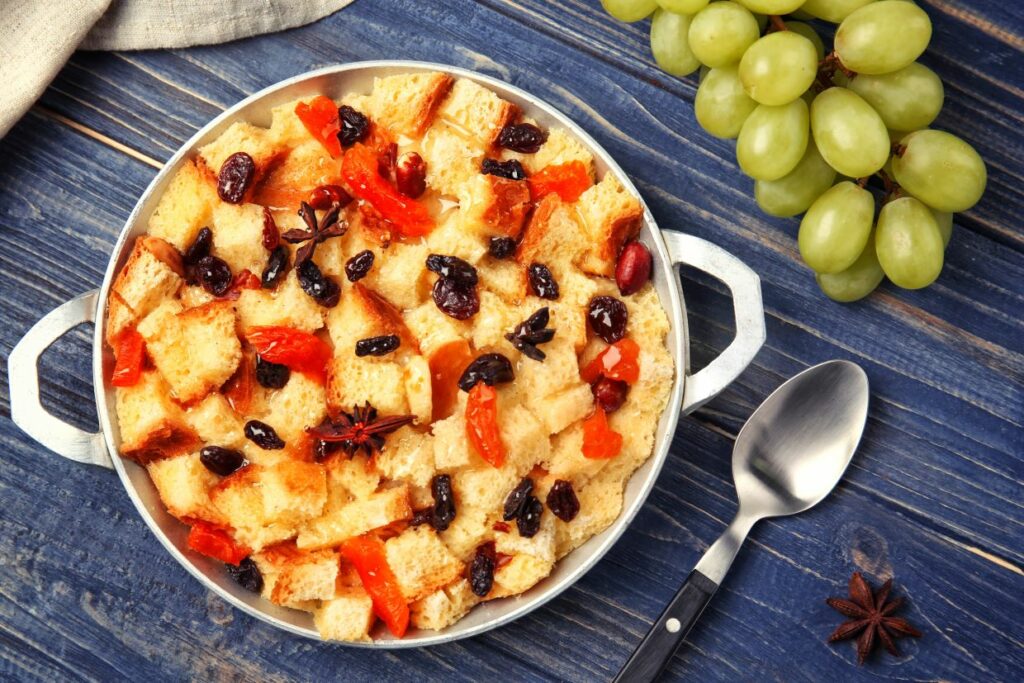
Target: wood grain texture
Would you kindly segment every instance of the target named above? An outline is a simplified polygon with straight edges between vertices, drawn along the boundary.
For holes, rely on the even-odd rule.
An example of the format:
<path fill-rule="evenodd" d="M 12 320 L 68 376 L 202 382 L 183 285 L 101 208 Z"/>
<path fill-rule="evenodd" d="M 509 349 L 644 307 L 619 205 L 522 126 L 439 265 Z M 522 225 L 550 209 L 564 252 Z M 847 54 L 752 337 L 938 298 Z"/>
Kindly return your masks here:
<path fill-rule="evenodd" d="M 159 161 L 223 108 L 261 87 L 317 66 L 362 59 L 405 58 L 446 62 L 502 77 L 552 102 L 594 135 L 633 177 L 660 225 L 711 239 L 744 259 L 762 276 L 769 340 L 749 370 L 717 399 L 679 425 L 669 461 L 650 500 L 606 559 L 560 598 L 512 625 L 468 641 L 418 651 L 374 653 L 292 638 L 238 613 L 194 582 L 151 537 L 113 475 L 45 453 L 11 424 L 5 372 L 0 389 L 0 679 L 226 679 L 297 680 L 343 676 L 355 680 L 401 679 L 602 680 L 617 670 L 698 557 L 728 522 L 735 509 L 729 464 L 730 442 L 752 409 L 785 377 L 834 356 L 860 362 L 872 381 L 873 399 L 864 443 L 835 495 L 806 515 L 760 524 L 719 593 L 669 670 L 670 677 L 702 680 L 930 679 L 1018 681 L 1024 668 L 1024 542 L 1024 324 L 1024 242 L 1018 217 L 1023 215 L 1024 21 L 1017 6 L 995 0 L 921 2 L 935 23 L 935 37 L 924 59 L 946 83 L 947 103 L 937 124 L 974 143 L 990 166 L 989 190 L 980 205 L 958 218 L 942 277 L 929 289 L 910 293 L 887 285 L 866 301 L 844 307 L 821 298 L 795 249 L 796 222 L 760 214 L 734 161 L 732 143 L 707 137 L 693 119 L 694 79 L 673 79 L 656 70 L 647 52 L 647 24 L 622 25 L 605 16 L 596 1 L 492 0 L 439 3 L 363 0 L 309 27 L 217 46 L 173 51 L 76 55 L 43 97 L 43 107 Z M 117 232 L 155 171 L 140 161 L 37 112 L 25 117 L 0 144 L 0 288 L 7 320 L 0 333 L 0 358 L 43 313 L 99 282 Z M 843 594 L 848 573 L 859 568 L 877 580 L 891 575 L 910 602 L 905 614 L 926 634 L 920 641 L 900 641 L 904 654 L 857 669 L 852 646 L 823 643 L 840 618 L 823 603 L 826 596 Z M 48 408 L 84 428 L 96 423 L 84 330 L 54 347 L 41 363 Z M 721 284 L 688 270 L 683 275 L 697 367 L 722 350 L 733 334 L 729 298 Z"/>

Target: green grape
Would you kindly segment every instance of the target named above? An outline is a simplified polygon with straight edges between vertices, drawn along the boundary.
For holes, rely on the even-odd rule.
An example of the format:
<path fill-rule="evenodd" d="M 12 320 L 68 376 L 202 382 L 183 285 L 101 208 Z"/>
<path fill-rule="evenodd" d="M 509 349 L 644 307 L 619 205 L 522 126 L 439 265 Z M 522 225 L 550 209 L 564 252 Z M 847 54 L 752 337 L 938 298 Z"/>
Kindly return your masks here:
<path fill-rule="evenodd" d="M 870 192 L 849 181 L 843 181 L 830 188 L 811 204 L 801 222 L 798 235 L 798 246 L 803 259 L 808 266 L 818 273 L 837 273 L 850 267 L 863 251 L 870 235 L 874 213 L 874 199 Z"/>
<path fill-rule="evenodd" d="M 795 10 L 803 4 L 805 0 L 737 0 L 751 11 L 767 15 L 777 15 L 788 14 Z"/>
<path fill-rule="evenodd" d="M 876 110 L 888 128 L 903 131 L 914 131 L 928 126 L 938 115 L 943 105 L 944 91 L 941 80 L 930 68 L 915 62 L 903 68 L 887 74 L 877 75 L 862 74 L 853 78 L 848 87 L 858 94 Z"/>
<path fill-rule="evenodd" d="M 890 148 L 888 133 L 882 120 L 872 107 L 857 94 L 845 88 L 833 87 L 821 93 L 814 99 L 811 109 L 811 128 L 816 145 L 827 162 L 841 174 L 854 178 L 869 176 L 882 168 L 889 156 Z"/>
<path fill-rule="evenodd" d="M 758 105 L 743 123 L 737 140 L 736 153 L 740 167 L 748 175 L 758 180 L 776 180 L 786 175 L 798 164 L 804 153 L 808 139 L 808 112 L 806 103 L 800 98 L 781 106 Z"/>
<path fill-rule="evenodd" d="M 809 40 L 814 44 L 817 54 L 819 62 L 824 56 L 825 50 L 823 41 L 811 25 L 803 22 L 795 21 L 786 21 L 785 24 L 788 30 L 803 36 Z"/>
<path fill-rule="evenodd" d="M 674 76 L 685 76 L 695 71 L 700 67 L 700 63 L 690 49 L 687 36 L 691 20 L 691 16 L 672 13 L 660 9 L 655 12 L 651 25 L 650 35 L 651 49 L 659 68 Z"/>
<path fill-rule="evenodd" d="M 788 31 L 779 31 L 760 38 L 742 56 L 739 69 L 740 77 L 749 95 L 761 104 L 782 105 L 799 98 L 812 84 L 817 74 L 818 59 L 814 43 L 801 35 Z"/>
<path fill-rule="evenodd" d="M 875 0 L 806 0 L 800 10 L 814 17 L 833 23 L 839 23 L 855 10 L 874 1 Z"/>
<path fill-rule="evenodd" d="M 759 206 L 768 214 L 781 217 L 790 217 L 806 211 L 819 196 L 831 187 L 837 174 L 821 156 L 813 142 L 809 140 L 804 156 L 792 171 L 782 178 L 771 181 L 755 180 L 755 198 Z"/>
<path fill-rule="evenodd" d="M 658 4 L 657 0 L 601 0 L 601 4 L 608 13 L 615 18 L 621 21 L 630 23 L 639 21 L 644 19 L 651 15 L 657 8 Z"/>
<path fill-rule="evenodd" d="M 885 276 L 877 257 L 873 238 L 869 238 L 862 253 L 854 263 L 846 269 L 837 273 L 829 274 L 819 273 L 815 276 L 820 289 L 830 298 L 839 302 L 851 302 L 863 298 L 876 289 Z"/>
<path fill-rule="evenodd" d="M 710 0 L 656 0 L 658 5 L 663 9 L 667 11 L 679 14 L 694 14 L 706 6 L 707 6 Z"/>
<path fill-rule="evenodd" d="M 694 16 L 689 29 L 689 42 L 694 55 L 703 63 L 712 67 L 726 66 L 739 62 L 745 51 L 758 40 L 760 33 L 756 19 L 747 9 L 734 2 L 725 1 L 712 3 Z"/>
<path fill-rule="evenodd" d="M 894 157 L 892 167 L 894 177 L 904 190 L 934 209 L 945 212 L 958 212 L 968 210 L 982 197 L 987 181 L 987 174 L 984 162 L 972 146 L 954 135 L 941 131 L 929 129 L 913 132 L 901 139 L 900 144 L 904 147 L 902 154 Z"/>
<path fill-rule="evenodd" d="M 942 237 L 944 247 L 948 246 L 951 237 L 953 225 L 953 214 L 948 212 L 942 212 L 931 209 L 933 215 L 936 220 L 937 226 Z"/>
<path fill-rule="evenodd" d="M 876 249 L 879 261 L 885 273 L 894 284 L 907 289 L 919 289 L 932 283 L 939 275 L 942 269 L 944 248 L 940 231 L 933 214 L 925 204 L 912 197 L 900 197 L 884 205 L 879 214 L 876 233 Z"/>
<path fill-rule="evenodd" d="M 932 29 L 930 20 L 925 12 L 912 3 L 899 0 L 881 0 L 857 9 L 842 21 L 835 34 L 834 48 L 844 66 L 858 73 L 883 74 L 898 70 L 910 64 L 922 54 L 930 40 Z"/>
<path fill-rule="evenodd" d="M 743 124 L 752 111 L 758 106 L 746 93 L 739 79 L 737 66 L 727 66 L 710 70 L 697 89 L 694 106 L 697 122 L 711 135 L 722 138 L 736 138 L 739 134 Z"/>

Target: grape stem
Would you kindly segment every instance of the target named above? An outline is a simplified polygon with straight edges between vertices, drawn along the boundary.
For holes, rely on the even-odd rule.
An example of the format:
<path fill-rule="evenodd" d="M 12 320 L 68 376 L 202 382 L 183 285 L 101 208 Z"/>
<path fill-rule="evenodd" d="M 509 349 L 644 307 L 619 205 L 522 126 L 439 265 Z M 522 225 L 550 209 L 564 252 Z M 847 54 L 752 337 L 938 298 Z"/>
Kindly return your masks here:
<path fill-rule="evenodd" d="M 898 183 L 884 170 L 881 169 L 875 173 L 882 181 L 884 187 L 885 195 L 884 203 L 902 196 L 902 189 Z M 862 179 L 866 182 L 867 178 Z"/>
<path fill-rule="evenodd" d="M 902 157 L 906 150 L 906 146 L 902 144 L 897 142 L 892 144 L 891 150 L 892 154 L 898 157 Z"/>
<path fill-rule="evenodd" d="M 772 31 L 789 31 L 780 15 L 769 15 L 768 17 L 771 27 Z"/>
<path fill-rule="evenodd" d="M 856 184 L 862 189 L 866 187 L 871 176 L 866 176 L 860 178 L 856 180 Z"/>

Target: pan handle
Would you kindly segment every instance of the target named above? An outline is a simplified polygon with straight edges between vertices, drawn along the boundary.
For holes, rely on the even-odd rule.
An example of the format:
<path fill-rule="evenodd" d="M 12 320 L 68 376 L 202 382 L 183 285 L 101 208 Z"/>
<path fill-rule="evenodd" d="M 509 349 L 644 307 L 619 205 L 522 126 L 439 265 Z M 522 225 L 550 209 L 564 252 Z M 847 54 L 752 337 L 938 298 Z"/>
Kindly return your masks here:
<path fill-rule="evenodd" d="M 692 375 L 686 367 L 682 413 L 692 412 L 714 397 L 738 377 L 754 358 L 766 339 L 764 314 L 759 277 L 753 270 L 736 257 L 713 243 L 691 235 L 666 230 L 662 231 L 673 266 L 684 264 L 698 269 L 720 280 L 730 289 L 733 299 L 736 333 L 736 337 L 722 353 L 703 369 Z"/>
<path fill-rule="evenodd" d="M 27 434 L 38 442 L 62 456 L 76 462 L 114 468 L 100 432 L 86 432 L 62 421 L 45 410 L 40 401 L 38 361 L 43 352 L 57 340 L 79 324 L 94 321 L 98 291 L 94 290 L 70 300 L 47 314 L 26 333 L 13 349 L 8 360 L 8 370 L 12 420 Z"/>

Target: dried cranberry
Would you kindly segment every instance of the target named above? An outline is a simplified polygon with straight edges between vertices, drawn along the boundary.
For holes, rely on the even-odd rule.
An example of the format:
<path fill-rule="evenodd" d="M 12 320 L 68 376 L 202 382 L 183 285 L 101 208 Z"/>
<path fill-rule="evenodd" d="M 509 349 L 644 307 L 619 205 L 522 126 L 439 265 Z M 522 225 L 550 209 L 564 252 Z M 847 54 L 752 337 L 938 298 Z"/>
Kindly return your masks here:
<path fill-rule="evenodd" d="M 609 344 L 617 342 L 625 336 L 628 317 L 628 312 L 622 301 L 609 296 L 597 296 L 590 301 L 587 313 L 587 320 L 590 327 L 596 335 Z"/>
<path fill-rule="evenodd" d="M 215 446 L 207 446 L 200 450 L 200 462 L 210 471 L 221 476 L 227 476 L 239 469 L 244 463 L 245 459 L 242 453 L 236 450 Z"/>
<path fill-rule="evenodd" d="M 521 537 L 526 538 L 531 538 L 539 531 L 543 506 L 541 502 L 533 495 L 527 497 L 523 503 L 520 513 L 516 519 L 517 528 Z"/>
<path fill-rule="evenodd" d="M 319 186 L 310 193 L 308 201 L 309 205 L 314 209 L 319 210 L 326 210 L 336 206 L 343 207 L 349 204 L 353 198 L 341 186 L 331 184 Z"/>
<path fill-rule="evenodd" d="M 250 420 L 245 424 L 244 429 L 245 436 L 261 448 L 265 450 L 278 450 L 285 448 L 285 442 L 280 438 L 272 427 L 258 420 Z"/>
<path fill-rule="evenodd" d="M 195 275 L 200 285 L 207 291 L 217 297 L 224 295 L 231 286 L 233 277 L 229 267 L 226 262 L 219 258 L 211 255 L 207 255 L 200 259 L 195 267 Z"/>
<path fill-rule="evenodd" d="M 347 279 L 351 282 L 355 282 L 365 277 L 372 267 L 375 259 L 375 253 L 368 249 L 360 252 L 348 259 L 345 265 L 345 271 Z"/>
<path fill-rule="evenodd" d="M 218 176 L 218 195 L 223 201 L 233 204 L 240 204 L 253 179 L 255 172 L 255 163 L 251 156 L 244 152 L 237 152 L 228 157 L 221 166 Z"/>
<path fill-rule="evenodd" d="M 314 261 L 310 259 L 300 265 L 297 272 L 300 285 L 304 292 L 321 305 L 328 308 L 335 307 L 340 299 L 340 287 L 329 277 L 324 275 Z"/>
<path fill-rule="evenodd" d="M 426 191 L 426 164 L 420 155 L 415 152 L 405 152 L 395 163 L 395 180 L 396 188 L 401 195 L 415 199 L 421 196 Z"/>
<path fill-rule="evenodd" d="M 290 370 L 287 366 L 267 361 L 257 354 L 256 359 L 256 377 L 259 384 L 265 388 L 274 389 L 281 389 L 286 385 L 290 377 Z"/>
<path fill-rule="evenodd" d="M 365 139 L 369 131 L 369 119 L 362 113 L 348 105 L 344 105 L 339 108 L 339 117 L 341 125 L 341 130 L 336 134 L 343 148 L 347 148 Z"/>
<path fill-rule="evenodd" d="M 500 259 L 506 259 L 512 256 L 515 252 L 517 247 L 517 243 L 515 239 L 511 237 L 491 237 L 489 241 L 489 253 L 493 258 Z"/>
<path fill-rule="evenodd" d="M 356 342 L 355 349 L 355 356 L 360 357 L 369 355 L 378 356 L 383 356 L 396 350 L 400 345 L 400 339 L 398 335 L 382 335 L 369 338 L 361 339 Z"/>
<path fill-rule="evenodd" d="M 464 285 L 476 286 L 478 280 L 477 270 L 470 264 L 464 260 L 455 256 L 431 254 L 426 259 L 426 268 L 444 278 L 452 280 Z"/>
<path fill-rule="evenodd" d="M 510 529 L 509 525 L 506 522 L 500 521 L 493 523 L 492 530 L 504 533 L 508 533 Z"/>
<path fill-rule="evenodd" d="M 429 508 L 424 508 L 414 511 L 412 516 L 409 521 L 409 526 L 413 527 L 431 523 L 433 515 L 433 507 L 427 507 Z"/>
<path fill-rule="evenodd" d="M 612 413 L 619 409 L 624 403 L 629 390 L 629 385 L 623 381 L 602 377 L 592 385 L 592 391 L 597 405 L 607 413 Z"/>
<path fill-rule="evenodd" d="M 213 234 L 209 227 L 205 227 L 201 229 L 192 243 L 187 249 L 183 258 L 183 262 L 186 267 L 191 267 L 196 265 L 203 258 L 210 254 L 213 244 Z"/>
<path fill-rule="evenodd" d="M 275 289 L 287 272 L 289 261 L 289 249 L 283 245 L 279 245 L 271 252 L 266 266 L 263 271 L 261 279 L 261 286 L 265 289 Z"/>
<path fill-rule="evenodd" d="M 498 144 L 502 147 L 523 153 L 536 153 L 547 139 L 548 134 L 533 124 L 525 123 L 506 125 L 500 132 L 498 138 Z"/>
<path fill-rule="evenodd" d="M 437 280 L 432 291 L 433 299 L 438 308 L 447 315 L 458 320 L 465 320 L 476 314 L 479 310 L 479 298 L 475 287 L 461 284 L 454 280 L 442 277 Z"/>
<path fill-rule="evenodd" d="M 456 517 L 454 494 L 452 489 L 451 476 L 446 474 L 433 476 L 431 483 L 431 489 L 434 500 L 434 505 L 431 524 L 436 531 L 445 531 Z"/>
<path fill-rule="evenodd" d="M 470 583 L 472 592 L 479 597 L 486 597 L 492 588 L 496 563 L 495 542 L 489 542 L 479 546 L 476 550 L 470 569 Z"/>
<path fill-rule="evenodd" d="M 578 513 L 580 509 L 579 501 L 573 489 L 571 482 L 559 479 L 555 481 L 548 493 L 546 500 L 547 507 L 560 519 L 565 522 L 570 522 Z"/>
<path fill-rule="evenodd" d="M 547 328 L 550 316 L 548 307 L 542 307 L 536 311 L 526 320 L 518 324 L 511 333 L 506 334 L 505 338 L 510 341 L 515 348 L 528 357 L 537 361 L 543 361 L 547 355 L 538 348 L 539 344 L 550 342 L 553 338 L 555 333 L 554 329 Z"/>
<path fill-rule="evenodd" d="M 268 251 L 273 251 L 280 245 L 280 232 L 272 213 L 269 208 L 264 207 L 263 212 L 263 224 L 261 241 L 264 248 Z"/>
<path fill-rule="evenodd" d="M 485 158 L 481 167 L 481 172 L 486 175 L 493 175 L 514 180 L 525 180 L 526 174 L 520 162 L 514 159 L 503 162 L 490 158 Z"/>
<path fill-rule="evenodd" d="M 555 300 L 559 298 L 559 289 L 558 285 L 549 269 L 545 265 L 538 263 L 532 263 L 528 269 L 528 275 L 529 283 L 534 294 L 541 298 L 551 300 Z"/>
<path fill-rule="evenodd" d="M 639 291 L 650 278 L 652 267 L 652 255 L 645 245 L 634 240 L 625 246 L 619 256 L 615 272 L 616 283 L 622 295 L 630 295 Z"/>
<path fill-rule="evenodd" d="M 504 504 L 503 517 L 504 521 L 509 521 L 518 517 L 522 511 L 527 498 L 532 492 L 534 485 L 533 480 L 528 477 L 524 477 L 514 489 L 509 493 Z"/>
<path fill-rule="evenodd" d="M 468 365 L 458 380 L 458 385 L 461 390 L 468 392 L 480 381 L 490 386 L 513 381 L 514 377 L 513 367 L 509 359 L 500 353 L 487 353 L 478 357 Z"/>
<path fill-rule="evenodd" d="M 225 566 L 228 573 L 240 586 L 252 592 L 257 593 L 261 592 L 264 584 L 262 575 L 257 564 L 251 557 L 247 557 L 240 562 L 237 566 L 226 564 Z"/>

